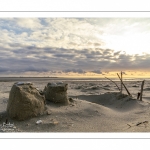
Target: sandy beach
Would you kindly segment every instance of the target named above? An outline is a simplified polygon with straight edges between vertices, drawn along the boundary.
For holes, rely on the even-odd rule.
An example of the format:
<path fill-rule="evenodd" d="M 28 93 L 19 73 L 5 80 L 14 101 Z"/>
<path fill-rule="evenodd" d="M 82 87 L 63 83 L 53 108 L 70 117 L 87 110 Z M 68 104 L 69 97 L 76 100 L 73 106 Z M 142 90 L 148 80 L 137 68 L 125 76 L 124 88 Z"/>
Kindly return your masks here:
<path fill-rule="evenodd" d="M 146 80 L 144 85 L 143 100 L 137 100 L 137 93 L 139 92 L 142 80 L 137 80 L 123 81 L 129 90 L 132 95 L 132 100 L 123 88 L 123 95 L 121 95 L 115 85 L 110 81 L 99 79 L 88 79 L 74 79 L 52 78 L 0 78 L 0 120 L 1 132 L 59 132 L 150 132 L 150 121 L 149 117 L 150 111 L 150 92 L 149 94 L 150 86 L 150 81 Z M 43 115 L 22 121 L 18 121 L 10 118 L 9 117 L 6 112 L 7 105 L 9 97 L 9 93 L 13 84 L 19 81 L 26 82 L 28 81 L 33 83 L 33 85 L 39 89 L 43 90 L 45 86 L 49 82 L 61 82 L 68 83 L 68 88 L 67 92 L 69 98 L 72 98 L 68 105 L 57 104 L 52 102 L 46 101 L 47 113 Z M 11 129 L 2 128 L 2 124 L 6 121 L 7 118 L 9 123 L 14 124 L 15 128 Z M 40 120 L 43 121 L 39 124 L 35 123 Z M 120 86 L 120 81 L 115 82 Z"/>

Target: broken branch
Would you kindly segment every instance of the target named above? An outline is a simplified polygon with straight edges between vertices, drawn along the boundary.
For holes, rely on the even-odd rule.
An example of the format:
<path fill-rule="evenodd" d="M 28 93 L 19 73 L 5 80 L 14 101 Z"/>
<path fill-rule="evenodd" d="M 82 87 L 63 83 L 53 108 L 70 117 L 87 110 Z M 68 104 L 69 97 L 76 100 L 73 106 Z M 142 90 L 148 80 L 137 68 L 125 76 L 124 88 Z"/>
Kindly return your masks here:
<path fill-rule="evenodd" d="M 119 90 L 120 91 L 121 91 L 117 84 L 113 81 L 110 79 L 106 77 L 105 78 L 109 80 L 115 84 Z"/>
<path fill-rule="evenodd" d="M 132 96 L 123 82 L 118 73 L 117 74 L 122 84 L 126 90 L 129 96 Z"/>

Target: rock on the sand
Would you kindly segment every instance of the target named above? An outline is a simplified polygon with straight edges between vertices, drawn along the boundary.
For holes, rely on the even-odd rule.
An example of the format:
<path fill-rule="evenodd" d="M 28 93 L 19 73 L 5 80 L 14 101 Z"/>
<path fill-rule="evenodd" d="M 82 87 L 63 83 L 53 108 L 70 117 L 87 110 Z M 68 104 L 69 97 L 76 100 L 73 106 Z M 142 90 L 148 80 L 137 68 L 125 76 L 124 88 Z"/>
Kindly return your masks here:
<path fill-rule="evenodd" d="M 45 96 L 46 100 L 47 100 L 57 103 L 61 103 L 68 104 L 69 102 L 67 94 L 68 84 L 62 83 L 56 84 L 58 83 L 49 83 L 48 83 L 46 88 L 45 86 Z"/>
<path fill-rule="evenodd" d="M 15 83 L 12 87 L 10 92 L 9 97 L 7 108 L 7 112 L 10 117 L 19 120 L 24 120 L 33 117 L 43 114 L 44 114 L 45 110 L 45 98 L 42 96 L 40 94 L 36 88 L 30 83 L 21 83 L 21 85 L 19 81 L 19 85 L 18 83 Z"/>

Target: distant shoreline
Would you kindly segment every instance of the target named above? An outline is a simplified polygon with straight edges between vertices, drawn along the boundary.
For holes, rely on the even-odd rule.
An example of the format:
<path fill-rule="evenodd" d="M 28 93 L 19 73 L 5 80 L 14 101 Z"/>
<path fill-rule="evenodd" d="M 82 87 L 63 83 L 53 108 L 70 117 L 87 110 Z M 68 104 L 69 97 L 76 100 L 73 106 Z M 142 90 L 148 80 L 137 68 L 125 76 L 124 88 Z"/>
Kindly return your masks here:
<path fill-rule="evenodd" d="M 104 78 L 87 78 L 87 77 L 85 78 L 81 77 L 83 78 L 76 77 L 78 78 L 72 77 L 68 78 L 70 77 L 0 77 L 0 82 L 17 82 L 19 81 L 24 82 L 28 81 L 32 82 L 37 81 L 47 80 L 47 82 L 50 82 L 50 80 L 57 80 L 66 81 L 64 80 L 69 81 L 92 81 L 90 82 L 94 81 L 92 82 L 97 81 L 103 81 L 101 82 L 109 81 L 108 79 Z M 127 78 L 127 77 L 125 78 L 124 76 L 123 81 L 129 81 L 131 82 L 138 81 L 142 82 L 140 81 L 146 80 L 150 81 L 150 78 Z M 117 78 L 109 78 L 112 79 L 114 81 L 120 82 L 121 81 Z"/>

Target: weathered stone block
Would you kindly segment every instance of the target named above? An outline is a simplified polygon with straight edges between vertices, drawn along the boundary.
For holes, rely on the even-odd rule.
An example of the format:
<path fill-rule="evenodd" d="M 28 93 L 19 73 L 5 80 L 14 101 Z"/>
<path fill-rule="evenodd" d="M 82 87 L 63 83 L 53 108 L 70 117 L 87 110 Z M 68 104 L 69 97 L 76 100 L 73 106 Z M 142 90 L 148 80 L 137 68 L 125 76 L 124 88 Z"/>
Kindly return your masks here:
<path fill-rule="evenodd" d="M 40 115 L 42 115 L 45 111 L 45 100 L 44 96 L 40 95 L 40 94 L 36 88 L 31 84 L 33 83 L 24 83 L 18 82 L 13 85 L 10 92 L 9 97 L 7 108 L 7 112 L 10 117 L 19 120 L 23 120 Z"/>
<path fill-rule="evenodd" d="M 45 96 L 46 100 L 47 100 L 57 103 L 62 103 L 67 104 L 69 103 L 67 94 L 68 84 L 62 83 L 48 83 L 44 90 L 45 90 Z"/>

